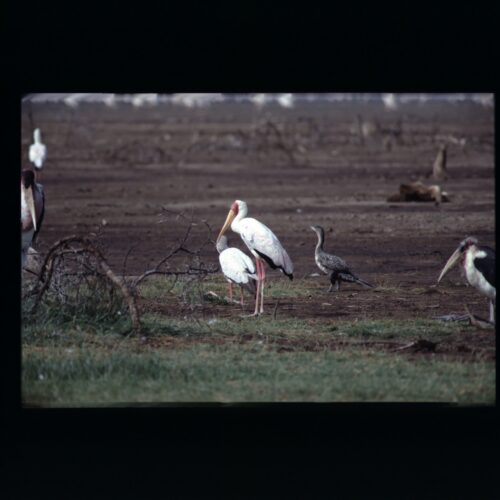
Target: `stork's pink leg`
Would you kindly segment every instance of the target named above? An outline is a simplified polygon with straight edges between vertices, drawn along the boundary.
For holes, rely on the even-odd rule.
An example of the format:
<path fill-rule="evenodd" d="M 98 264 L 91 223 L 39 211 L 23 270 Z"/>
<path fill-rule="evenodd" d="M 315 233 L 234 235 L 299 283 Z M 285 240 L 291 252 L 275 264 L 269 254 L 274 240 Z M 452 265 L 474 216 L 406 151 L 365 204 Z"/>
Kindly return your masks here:
<path fill-rule="evenodd" d="M 230 282 L 228 283 L 229 287 L 229 299 L 231 303 L 233 299 L 232 283 Z"/>
<path fill-rule="evenodd" d="M 264 313 L 263 308 L 264 287 L 265 277 L 265 266 L 263 262 L 261 262 L 261 296 L 260 309 L 260 313 Z"/>
<path fill-rule="evenodd" d="M 243 290 L 241 286 L 240 288 L 240 301 L 242 308 L 244 305 Z"/>
<path fill-rule="evenodd" d="M 259 300 L 261 281 L 261 272 L 260 259 L 256 259 L 257 282 L 257 288 L 256 297 L 255 310 L 253 315 L 258 315 L 259 313 Z"/>

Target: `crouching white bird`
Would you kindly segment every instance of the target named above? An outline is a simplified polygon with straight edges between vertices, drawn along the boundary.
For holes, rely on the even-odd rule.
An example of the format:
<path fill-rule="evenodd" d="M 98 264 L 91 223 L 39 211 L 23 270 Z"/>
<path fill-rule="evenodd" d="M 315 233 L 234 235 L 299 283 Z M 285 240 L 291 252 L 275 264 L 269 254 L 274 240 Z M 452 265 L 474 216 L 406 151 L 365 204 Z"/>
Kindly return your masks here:
<path fill-rule="evenodd" d="M 232 288 L 233 283 L 240 285 L 240 294 L 241 298 L 240 302 L 242 306 L 244 305 L 243 294 L 243 290 L 244 286 L 254 296 L 256 292 L 256 284 L 257 276 L 255 267 L 252 261 L 247 255 L 237 248 L 229 248 L 227 242 L 227 236 L 222 236 L 217 242 L 216 247 L 219 253 L 219 261 L 224 275 L 229 284 L 229 298 L 232 302 L 233 298 Z"/>
<path fill-rule="evenodd" d="M 41 227 L 44 215 L 44 199 L 43 186 L 39 183 L 35 183 L 35 173 L 31 170 L 27 169 L 22 171 L 21 176 L 21 227 L 22 235 L 21 264 L 23 269 L 25 263 L 28 251 L 30 247 L 35 241 Z"/>
<path fill-rule="evenodd" d="M 46 159 L 47 152 L 47 148 L 41 141 L 41 133 L 39 128 L 34 129 L 34 143 L 30 145 L 29 152 L 29 158 L 30 162 L 34 163 L 35 167 L 39 170 L 41 170 Z"/>
<path fill-rule="evenodd" d="M 495 273 L 495 250 L 486 246 L 479 246 L 477 238 L 469 237 L 462 241 L 458 247 L 445 264 L 438 279 L 438 284 L 448 271 L 460 262 L 463 267 L 466 278 L 470 285 L 477 289 L 490 300 L 490 322 L 495 323 L 496 284 Z"/>
<path fill-rule="evenodd" d="M 246 217 L 248 210 L 247 205 L 244 201 L 236 200 L 231 206 L 229 213 L 216 241 L 218 242 L 229 227 L 235 232 L 239 234 L 246 245 L 256 260 L 257 284 L 256 301 L 255 310 L 253 315 L 257 315 L 263 312 L 263 297 L 265 274 L 264 260 L 273 269 L 279 269 L 292 280 L 293 278 L 293 263 L 285 250 L 276 236 L 269 228 L 259 221 L 253 218 Z M 259 295 L 260 297 L 260 310 L 259 307 Z"/>

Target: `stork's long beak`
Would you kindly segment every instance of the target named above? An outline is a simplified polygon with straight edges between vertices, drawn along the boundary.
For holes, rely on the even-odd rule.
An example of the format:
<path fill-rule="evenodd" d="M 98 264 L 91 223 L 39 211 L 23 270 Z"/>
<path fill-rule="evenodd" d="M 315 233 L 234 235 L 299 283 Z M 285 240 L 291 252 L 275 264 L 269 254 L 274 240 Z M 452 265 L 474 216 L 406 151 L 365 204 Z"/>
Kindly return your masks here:
<path fill-rule="evenodd" d="M 441 272 L 437 282 L 439 283 L 441 280 L 449 270 L 457 264 L 462 254 L 460 248 L 457 248 L 455 251 L 448 260 Z"/>
<path fill-rule="evenodd" d="M 217 243 L 219 240 L 227 230 L 236 216 L 236 213 L 231 209 L 228 214 L 225 222 L 217 238 Z"/>
<path fill-rule="evenodd" d="M 35 207 L 33 193 L 33 188 L 31 187 L 27 188 L 27 189 L 23 186 L 20 187 L 24 190 L 24 195 L 30 214 L 32 218 L 33 224 L 35 231 L 37 230 L 36 217 Z"/>

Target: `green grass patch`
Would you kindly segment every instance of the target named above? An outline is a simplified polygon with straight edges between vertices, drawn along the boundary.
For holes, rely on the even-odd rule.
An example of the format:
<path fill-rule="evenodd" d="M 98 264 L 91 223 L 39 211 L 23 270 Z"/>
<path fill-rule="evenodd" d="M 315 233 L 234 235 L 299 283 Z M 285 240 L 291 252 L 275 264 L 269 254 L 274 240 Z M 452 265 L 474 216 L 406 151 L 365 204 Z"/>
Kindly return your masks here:
<path fill-rule="evenodd" d="M 241 317 L 236 306 L 231 317 L 218 317 L 216 312 L 210 317 L 175 318 L 145 311 L 142 317 L 145 337 L 130 335 L 130 322 L 127 313 L 118 302 L 112 309 L 88 302 L 85 308 L 59 307 L 55 301 L 47 300 L 42 303 L 36 315 L 27 314 L 29 301 L 23 302 L 22 345 L 22 393 L 25 404 L 53 406 L 110 405 L 115 403 L 164 402 L 222 402 L 339 401 L 454 402 L 464 404 L 493 404 L 495 400 L 495 363 L 490 360 L 451 360 L 442 355 L 429 354 L 412 357 L 374 347 L 377 341 L 406 342 L 420 338 L 436 342 L 445 341 L 467 330 L 466 325 L 428 320 L 385 320 L 349 321 L 320 318 L 298 318 L 278 315 L 276 320 L 270 313 L 257 317 Z M 161 277 L 147 280 L 141 288 L 142 298 L 160 300 L 170 291 L 174 300 L 214 300 L 224 304 L 228 286 L 221 275 L 189 287 Z M 266 290 L 267 296 L 278 298 L 308 293 L 305 286 L 294 288 L 286 279 L 270 280 Z M 209 290 L 219 297 L 207 296 Z M 365 347 L 364 341 L 374 344 Z"/>
<path fill-rule="evenodd" d="M 423 338 L 433 341 L 439 341 L 458 332 L 463 330 L 464 326 L 457 323 L 447 323 L 431 320 L 417 320 L 390 320 L 362 321 L 341 323 L 333 327 L 337 335 L 342 335 L 350 337 L 360 337 L 366 339 L 398 339 Z"/>
<path fill-rule="evenodd" d="M 109 352 L 86 348 L 54 349 L 49 353 L 27 348 L 23 358 L 23 399 L 25 403 L 53 406 L 90 405 L 143 402 L 259 402 L 292 401 L 380 401 L 453 402 L 465 404 L 493 404 L 495 400 L 495 376 L 494 363 L 456 363 L 426 359 L 410 361 L 403 357 L 374 352 L 337 351 L 309 352 L 286 352 L 278 355 L 257 342 L 252 345 L 220 345 L 200 344 L 179 349 L 138 352 L 130 352 L 124 348 Z"/>

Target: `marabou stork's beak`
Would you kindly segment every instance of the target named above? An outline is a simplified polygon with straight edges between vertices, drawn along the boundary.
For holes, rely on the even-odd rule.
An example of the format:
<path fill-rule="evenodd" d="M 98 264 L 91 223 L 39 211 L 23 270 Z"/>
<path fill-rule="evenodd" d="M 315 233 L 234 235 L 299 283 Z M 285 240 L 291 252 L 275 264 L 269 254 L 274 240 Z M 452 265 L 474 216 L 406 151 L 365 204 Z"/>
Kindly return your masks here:
<path fill-rule="evenodd" d="M 21 185 L 21 189 L 23 190 L 25 200 L 27 204 L 30 214 L 32 218 L 33 224 L 35 231 L 37 230 L 36 217 L 35 207 L 33 193 L 33 187 L 25 188 L 24 185 Z"/>
<path fill-rule="evenodd" d="M 222 236 L 227 230 L 236 216 L 236 212 L 232 209 L 230 209 L 225 222 L 217 238 L 216 242 L 218 242 Z"/>
<path fill-rule="evenodd" d="M 445 265 L 441 272 L 437 282 L 438 284 L 441 280 L 449 270 L 457 264 L 460 259 L 462 255 L 462 248 L 458 247 L 448 260 Z"/>

